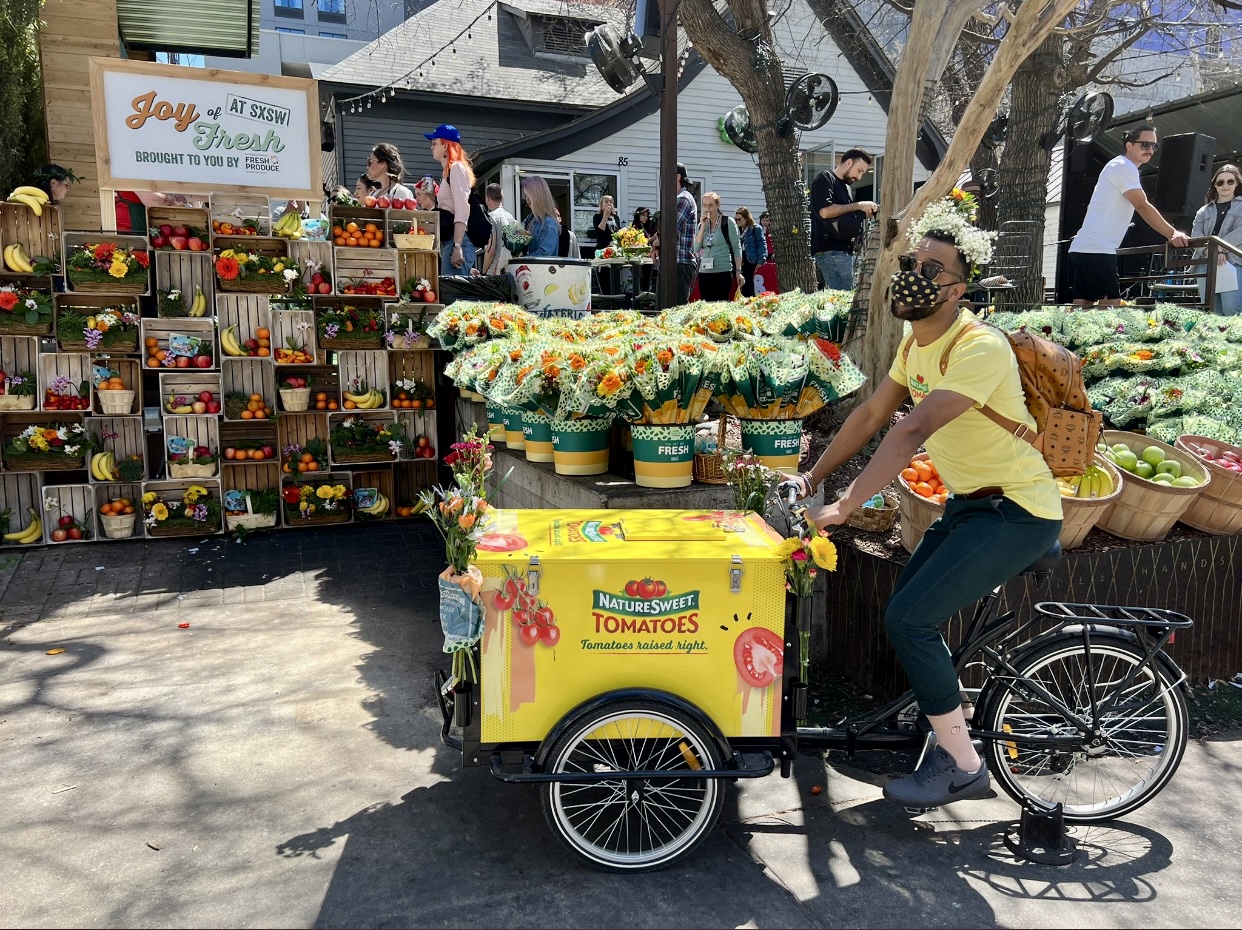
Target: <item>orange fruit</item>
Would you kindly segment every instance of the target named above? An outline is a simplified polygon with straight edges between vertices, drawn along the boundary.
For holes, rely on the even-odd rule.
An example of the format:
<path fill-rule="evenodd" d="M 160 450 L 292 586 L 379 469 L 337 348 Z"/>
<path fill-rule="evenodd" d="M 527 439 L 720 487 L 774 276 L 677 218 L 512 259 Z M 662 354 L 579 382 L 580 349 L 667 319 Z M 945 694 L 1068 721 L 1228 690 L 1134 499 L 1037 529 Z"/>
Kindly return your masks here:
<path fill-rule="evenodd" d="M 912 490 L 917 494 L 925 498 L 929 498 L 932 496 L 933 492 L 932 488 L 925 482 L 920 481 L 915 483 L 912 487 Z"/>
<path fill-rule="evenodd" d="M 338 225 L 332 227 L 332 233 L 334 237 L 343 235 L 344 231 L 342 227 Z"/>
<path fill-rule="evenodd" d="M 308 463 L 314 461 L 314 456 L 310 453 L 303 453 L 300 458 L 299 461 L 303 463 Z"/>
<path fill-rule="evenodd" d="M 327 402 L 322 400 L 316 402 L 315 409 L 322 410 L 327 409 Z"/>
<path fill-rule="evenodd" d="M 364 227 L 366 232 L 371 233 L 377 232 L 378 228 L 376 224 L 372 222 L 367 222 Z"/>
<path fill-rule="evenodd" d="M 266 338 L 270 338 L 270 330 L 264 327 L 259 327 L 256 332 L 256 338 L 262 339 Z"/>
<path fill-rule="evenodd" d="M 372 248 L 379 248 L 381 245 L 381 241 L 377 239 L 370 239 L 368 245 Z"/>
<path fill-rule="evenodd" d="M 912 484 L 920 480 L 919 476 L 916 470 L 910 466 L 901 471 L 900 475 L 908 484 Z"/>
<path fill-rule="evenodd" d="M 257 353 L 259 357 L 270 357 L 271 353 L 269 348 L 265 346 L 261 346 L 258 350 Z"/>
<path fill-rule="evenodd" d="M 291 474 L 292 470 L 290 464 L 287 462 L 282 465 L 282 472 L 286 474 Z"/>
<path fill-rule="evenodd" d="M 356 406 L 354 402 L 347 399 L 344 403 L 344 409 L 355 409 Z"/>
<path fill-rule="evenodd" d="M 148 348 L 158 347 L 158 339 L 155 337 L 147 337 L 144 344 Z"/>
<path fill-rule="evenodd" d="M 254 412 L 249 409 L 241 411 L 240 417 L 244 420 L 249 420 L 254 418 Z"/>
<path fill-rule="evenodd" d="M 345 246 L 347 243 L 347 239 L 343 236 L 336 236 L 333 241 L 336 246 L 341 247 Z"/>
<path fill-rule="evenodd" d="M 359 229 L 358 223 L 350 221 L 346 226 L 344 230 L 348 233 L 356 233 Z"/>
<path fill-rule="evenodd" d="M 153 356 L 147 359 L 146 362 L 147 367 L 153 368 L 157 368 L 161 367 L 158 359 Z"/>
<path fill-rule="evenodd" d="M 262 401 L 262 395 L 258 393 L 253 393 L 249 395 L 249 401 Z"/>
<path fill-rule="evenodd" d="M 345 241 L 345 245 L 351 247 L 358 246 L 359 240 L 353 235 L 346 237 Z"/>
<path fill-rule="evenodd" d="M 297 467 L 298 472 L 306 472 L 308 469 L 308 464 L 304 462 L 300 462 Z"/>
<path fill-rule="evenodd" d="M 338 403 L 334 400 L 328 401 L 327 410 L 338 410 Z"/>
<path fill-rule="evenodd" d="M 254 419 L 266 419 L 269 415 L 268 411 L 262 408 L 254 411 Z"/>
<path fill-rule="evenodd" d="M 319 466 L 317 462 L 312 461 L 306 465 L 306 472 L 313 472 L 318 470 Z"/>
<path fill-rule="evenodd" d="M 326 392 L 318 392 L 315 396 L 316 401 L 321 400 L 326 401 L 328 398 Z"/>
<path fill-rule="evenodd" d="M 269 338 L 265 337 L 257 338 L 257 341 L 260 347 L 270 347 L 271 343 Z"/>
<path fill-rule="evenodd" d="M 135 513 L 135 510 L 133 506 L 127 504 L 123 510 L 124 515 L 129 515 Z"/>
<path fill-rule="evenodd" d="M 112 515 L 112 504 L 106 503 L 100 506 L 100 515 Z"/>

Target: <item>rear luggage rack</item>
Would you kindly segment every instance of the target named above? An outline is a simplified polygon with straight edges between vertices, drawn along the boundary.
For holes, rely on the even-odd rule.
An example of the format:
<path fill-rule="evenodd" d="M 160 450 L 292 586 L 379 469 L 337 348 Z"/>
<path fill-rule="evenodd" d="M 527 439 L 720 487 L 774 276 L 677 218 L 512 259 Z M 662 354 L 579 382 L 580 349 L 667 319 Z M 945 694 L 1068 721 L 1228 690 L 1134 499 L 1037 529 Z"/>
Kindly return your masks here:
<path fill-rule="evenodd" d="M 1192 628 L 1194 621 L 1185 615 L 1174 611 L 1156 608 L 1116 606 L 1060 602 L 1041 602 L 1034 605 L 1034 609 L 1040 614 L 1061 621 L 1077 621 L 1088 624 L 1107 623 L 1129 626 L 1158 627 L 1176 630 Z"/>

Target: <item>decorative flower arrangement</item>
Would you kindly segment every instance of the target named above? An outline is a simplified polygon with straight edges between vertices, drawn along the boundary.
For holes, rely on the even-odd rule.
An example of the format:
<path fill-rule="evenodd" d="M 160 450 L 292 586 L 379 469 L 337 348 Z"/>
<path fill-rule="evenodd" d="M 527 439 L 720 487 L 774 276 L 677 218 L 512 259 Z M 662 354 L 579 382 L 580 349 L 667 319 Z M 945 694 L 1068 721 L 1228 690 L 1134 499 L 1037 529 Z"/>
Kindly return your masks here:
<path fill-rule="evenodd" d="M 51 294 L 46 291 L 23 287 L 5 286 L 0 288 L 0 332 L 6 332 L 37 335 L 49 332 L 53 314 Z"/>
<path fill-rule="evenodd" d="M 385 334 L 385 342 L 388 349 L 405 350 L 428 347 L 430 343 L 427 331 L 431 321 L 435 319 L 435 315 L 430 315 L 425 303 L 418 307 L 417 313 L 410 311 L 403 312 L 390 307 L 387 330 Z"/>
<path fill-rule="evenodd" d="M 333 348 L 335 343 L 347 348 L 360 347 L 368 343 L 379 349 L 385 331 L 383 310 L 357 307 L 350 303 L 336 307 L 319 310 L 317 314 L 317 329 L 320 347 Z"/>
<path fill-rule="evenodd" d="M 405 433 L 401 423 L 373 423 L 356 416 L 347 416 L 331 430 L 330 439 L 333 460 L 337 462 L 384 461 L 398 457 L 404 445 Z"/>
<path fill-rule="evenodd" d="M 434 392 L 431 387 L 421 381 L 414 379 L 398 379 L 394 386 L 394 394 L 392 405 L 394 409 L 435 409 Z"/>
<path fill-rule="evenodd" d="M 191 439 L 179 436 L 168 436 L 166 440 L 167 452 L 167 460 L 170 476 L 174 478 L 210 477 L 216 474 L 220 457 L 218 452 L 205 445 L 196 443 Z"/>
<path fill-rule="evenodd" d="M 300 275 L 292 282 L 291 297 L 298 299 L 303 299 L 317 295 L 330 295 L 333 289 L 331 271 L 328 264 L 318 262 L 313 259 L 308 258 L 303 260 Z"/>
<path fill-rule="evenodd" d="M 133 352 L 137 350 L 140 315 L 120 306 L 111 306 L 87 314 L 73 309 L 62 307 L 56 326 L 57 341 L 62 349 L 77 349 L 126 352 Z"/>
<path fill-rule="evenodd" d="M 342 483 L 319 483 L 287 484 L 280 490 L 285 509 L 286 525 L 293 525 L 297 522 L 341 522 L 348 520 L 352 503 L 352 491 Z"/>
<path fill-rule="evenodd" d="M 36 404 L 37 384 L 34 374 L 30 371 L 26 370 L 10 375 L 0 369 L 0 410 L 15 409 L 32 410 Z"/>
<path fill-rule="evenodd" d="M 285 474 L 315 472 L 327 468 L 328 454 L 327 444 L 321 438 L 311 436 L 303 446 L 295 443 L 284 446 L 281 450 L 282 470 Z"/>
<path fill-rule="evenodd" d="M 450 447 L 450 451 L 444 458 L 444 464 L 450 468 L 456 487 L 465 495 L 484 499 L 487 495 L 485 482 L 492 466 L 492 452 L 494 448 L 486 439 L 477 435 L 476 425 L 472 423 L 470 431 L 464 434 L 459 442 L 453 443 Z"/>
<path fill-rule="evenodd" d="M 504 224 L 501 229 L 502 238 L 505 246 L 513 257 L 519 257 L 525 254 L 533 239 L 531 233 L 520 223 L 515 223 Z"/>
<path fill-rule="evenodd" d="M 225 289 L 270 291 L 276 293 L 284 292 L 302 276 L 294 262 L 282 256 L 271 256 L 225 248 L 218 255 L 214 264 L 216 274 Z"/>
<path fill-rule="evenodd" d="M 175 318 L 189 316 L 189 310 L 182 292 L 178 289 L 161 289 L 157 291 L 157 313 L 160 318 Z"/>
<path fill-rule="evenodd" d="M 220 501 L 210 495 L 208 489 L 200 485 L 190 485 L 179 498 L 147 490 L 142 499 L 145 524 L 153 535 L 188 535 L 196 533 L 214 532 L 219 529 L 222 509 Z"/>
<path fill-rule="evenodd" d="M 90 406 L 89 393 L 89 381 L 75 382 L 66 376 L 58 376 L 46 387 L 43 402 L 43 409 L 57 411 L 61 410 L 74 411 L 88 410 Z"/>
<path fill-rule="evenodd" d="M 3 451 L 6 466 L 11 470 L 58 470 L 82 468 L 85 454 L 95 449 L 95 442 L 81 423 L 35 424 L 29 426 L 9 440 Z"/>
<path fill-rule="evenodd" d="M 150 257 L 145 249 L 127 249 L 114 242 L 89 243 L 72 247 L 66 263 L 66 272 L 76 289 L 85 284 L 135 287 L 145 291 Z"/>
<path fill-rule="evenodd" d="M 734 495 L 735 510 L 763 514 L 767 498 L 776 485 L 784 476 L 780 473 L 766 466 L 757 457 L 750 453 L 724 452 L 723 471 Z"/>
<path fill-rule="evenodd" d="M 911 248 L 916 249 L 929 230 L 951 234 L 957 243 L 959 249 L 971 264 L 969 275 L 972 279 L 977 276 L 980 266 L 987 264 L 991 259 L 995 232 L 982 230 L 974 225 L 979 206 L 974 196 L 955 187 L 949 196 L 933 203 L 911 224 L 907 235 Z"/>
<path fill-rule="evenodd" d="M 623 227 L 613 234 L 612 241 L 624 252 L 631 255 L 642 254 L 650 251 L 650 244 L 643 230 L 633 227 Z"/>
<path fill-rule="evenodd" d="M 105 428 L 100 430 L 96 446 L 101 455 L 96 455 L 91 464 L 91 470 L 94 477 L 103 480 L 116 480 L 132 483 L 144 480 L 145 472 L 143 457 L 138 454 L 130 454 L 117 458 L 115 451 L 107 448 L 108 444 L 120 439 L 120 434 Z"/>
<path fill-rule="evenodd" d="M 836 571 L 838 559 L 837 550 L 825 531 L 816 531 L 814 527 L 802 524 L 797 535 L 784 540 L 777 548 L 777 553 L 782 559 L 786 574 L 786 589 L 799 598 L 808 598 L 812 596 L 817 570 Z M 799 631 L 800 649 L 800 679 L 803 684 L 809 684 L 808 673 L 810 650 L 810 628 Z"/>

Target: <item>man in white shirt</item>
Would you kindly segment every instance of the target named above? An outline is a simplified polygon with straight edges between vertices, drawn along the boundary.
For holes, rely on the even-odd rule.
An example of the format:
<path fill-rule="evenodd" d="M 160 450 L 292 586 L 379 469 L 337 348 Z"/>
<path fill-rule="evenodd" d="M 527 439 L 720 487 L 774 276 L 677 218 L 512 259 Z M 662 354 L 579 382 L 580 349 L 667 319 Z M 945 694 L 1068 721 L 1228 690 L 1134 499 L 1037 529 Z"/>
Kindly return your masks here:
<path fill-rule="evenodd" d="M 486 250 L 483 266 L 483 273 L 490 275 L 504 273 L 512 256 L 504 243 L 503 232 L 504 225 L 516 223 L 515 217 L 504 208 L 502 187 L 497 183 L 490 183 L 485 190 L 485 197 L 492 228 L 492 235 Z"/>
<path fill-rule="evenodd" d="M 1080 306 L 1114 306 L 1121 302 L 1117 252 L 1136 210 L 1151 227 L 1178 249 L 1187 245 L 1188 237 L 1169 224 L 1149 201 L 1140 184 L 1139 167 L 1151 160 L 1158 148 L 1155 126 L 1143 124 L 1124 135 L 1125 153 L 1109 161 L 1102 170 L 1088 206 L 1082 226 L 1070 245 L 1073 304 Z"/>

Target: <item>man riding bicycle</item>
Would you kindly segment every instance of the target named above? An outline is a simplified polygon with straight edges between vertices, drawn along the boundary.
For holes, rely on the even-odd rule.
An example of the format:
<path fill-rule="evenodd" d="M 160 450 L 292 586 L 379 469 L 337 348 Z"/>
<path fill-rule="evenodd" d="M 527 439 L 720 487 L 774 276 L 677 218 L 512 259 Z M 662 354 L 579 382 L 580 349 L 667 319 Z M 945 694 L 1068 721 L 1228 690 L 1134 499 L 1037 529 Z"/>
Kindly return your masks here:
<path fill-rule="evenodd" d="M 957 212 L 940 210 L 934 219 L 917 221 L 910 237 L 917 251 L 901 257 L 901 270 L 891 278 L 889 310 L 911 328 L 887 375 L 867 400 L 852 412 L 814 466 L 795 479 L 800 497 L 812 497 L 821 482 L 864 447 L 909 397 L 915 409 L 890 428 L 871 460 L 838 501 L 809 508 L 807 516 L 818 527 L 839 524 L 898 475 L 921 445 L 925 446 L 950 494 L 943 515 L 928 529 L 901 574 L 885 612 L 885 628 L 939 743 L 912 775 L 887 783 L 883 795 L 908 807 L 930 808 L 956 800 L 983 797 L 990 789 L 990 777 L 969 736 L 958 677 L 939 629 L 951 616 L 1018 574 L 1050 549 L 1060 533 L 1062 512 L 1058 487 L 1040 452 L 979 412 L 983 405 L 1034 430 L 1035 422 L 1026 408 L 1016 359 L 1005 337 L 959 306 L 974 267 L 990 258 L 990 242 Z M 943 375 L 940 362 L 946 349 L 950 350 Z"/>

